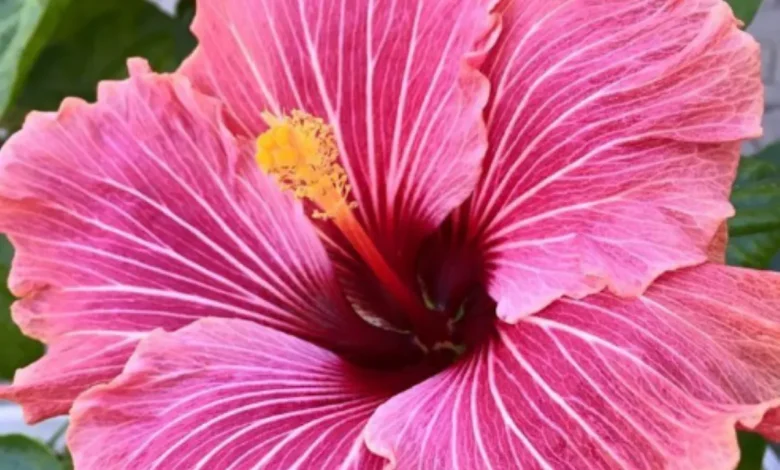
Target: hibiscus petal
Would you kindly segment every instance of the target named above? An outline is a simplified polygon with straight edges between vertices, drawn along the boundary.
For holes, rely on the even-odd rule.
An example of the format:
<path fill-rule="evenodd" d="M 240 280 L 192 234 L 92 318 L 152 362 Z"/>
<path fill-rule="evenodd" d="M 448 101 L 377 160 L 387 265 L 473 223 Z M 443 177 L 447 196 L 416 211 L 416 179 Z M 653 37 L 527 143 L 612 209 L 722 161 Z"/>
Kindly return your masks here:
<path fill-rule="evenodd" d="M 11 291 L 22 298 L 13 308 L 14 319 L 27 334 L 47 342 L 53 350 L 42 361 L 18 373 L 14 387 L 0 391 L 0 396 L 24 402 L 28 419 L 36 420 L 67 411 L 70 400 L 92 384 L 108 380 L 119 372 L 139 337 L 155 328 L 176 329 L 204 316 L 238 317 L 253 320 L 334 349 L 360 355 L 397 354 L 402 336 L 370 327 L 347 307 L 326 252 L 298 202 L 281 193 L 273 182 L 258 172 L 250 154 L 251 143 L 237 142 L 220 122 L 221 108 L 212 100 L 193 91 L 184 77 L 151 75 L 143 63 L 133 62 L 133 77 L 124 82 L 102 84 L 97 105 L 67 99 L 59 113 L 31 115 L 24 128 L 3 146 L 0 170 L 0 230 L 7 232 L 18 250 L 10 277 Z"/>
<path fill-rule="evenodd" d="M 501 322 L 493 339 L 448 370 L 382 404 L 365 428 L 368 448 L 403 468 L 428 469 L 441 468 L 478 470 L 507 468 L 548 469 L 733 469 L 739 457 L 734 424 L 753 428 L 767 409 L 780 403 L 780 275 L 706 264 L 662 276 L 640 299 L 624 299 L 605 292 L 580 300 L 564 299 L 512 326 Z"/>
<path fill-rule="evenodd" d="M 708 256 L 710 261 L 722 264 L 726 264 L 726 252 L 729 240 L 728 225 L 724 222 L 718 229 L 708 248 Z"/>
<path fill-rule="evenodd" d="M 495 37 L 495 18 L 488 13 L 497 0 L 257 0 L 200 1 L 193 28 L 201 44 L 181 69 L 203 91 L 221 98 L 229 107 L 236 132 L 253 138 L 267 128 L 259 112 L 267 110 L 277 113 L 300 109 L 323 118 L 333 126 L 358 209 L 359 217 L 374 242 L 392 266 L 412 285 L 415 256 L 421 240 L 473 191 L 486 147 L 482 112 L 488 97 L 488 82 L 477 70 Z M 344 265 L 363 264 L 346 241 L 322 229 Z M 364 293 L 350 288 L 355 282 L 368 283 L 364 270 L 348 266 L 345 272 L 354 273 L 344 283 L 359 304 Z"/>
<path fill-rule="evenodd" d="M 711 243 L 708 252 L 710 261 L 715 263 L 726 264 L 726 252 L 729 238 L 727 225 L 725 222 L 718 230 L 715 237 Z M 776 441 L 780 440 L 780 408 L 775 408 L 768 411 L 760 424 L 756 427 L 755 431 L 760 433 L 770 440 Z"/>
<path fill-rule="evenodd" d="M 765 415 L 762 422 L 753 430 L 761 434 L 767 439 L 775 442 L 780 441 L 780 408 L 776 407 L 768 411 Z"/>
<path fill-rule="evenodd" d="M 490 294 L 499 302 L 499 316 L 512 322 L 545 306 L 563 295 L 578 297 L 608 287 L 620 296 L 638 295 L 662 272 L 705 262 L 708 244 L 723 221 L 734 212 L 727 199 L 739 157 L 739 140 L 759 136 L 762 98 L 758 44 L 739 29 L 729 7 L 721 0 L 621 0 L 597 1 L 532 0 L 502 3 L 503 33 L 485 70 L 495 89 L 488 115 L 490 152 L 468 216 L 473 238 L 484 248 Z"/>
<path fill-rule="evenodd" d="M 68 442 L 77 468 L 86 470 L 111 468 L 166 469 L 174 468 L 267 469 L 381 469 L 384 460 L 366 450 L 363 440 L 363 426 L 377 406 L 402 386 L 408 377 L 394 374 L 381 375 L 354 367 L 335 355 L 310 343 L 246 321 L 222 319 L 204 319 L 173 333 L 156 332 L 141 342 L 122 375 L 109 384 L 95 387 L 80 397 L 74 404 Z"/>

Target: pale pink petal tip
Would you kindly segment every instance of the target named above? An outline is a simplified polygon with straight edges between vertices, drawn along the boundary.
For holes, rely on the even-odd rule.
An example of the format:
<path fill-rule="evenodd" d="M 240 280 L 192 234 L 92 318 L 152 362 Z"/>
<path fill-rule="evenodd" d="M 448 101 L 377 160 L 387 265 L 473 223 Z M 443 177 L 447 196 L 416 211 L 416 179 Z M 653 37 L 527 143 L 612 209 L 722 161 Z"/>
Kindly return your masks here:
<path fill-rule="evenodd" d="M 140 76 L 152 73 L 152 69 L 149 63 L 146 59 L 137 57 L 135 58 L 131 58 L 127 60 L 127 65 L 129 74 L 131 77 L 136 76 Z"/>

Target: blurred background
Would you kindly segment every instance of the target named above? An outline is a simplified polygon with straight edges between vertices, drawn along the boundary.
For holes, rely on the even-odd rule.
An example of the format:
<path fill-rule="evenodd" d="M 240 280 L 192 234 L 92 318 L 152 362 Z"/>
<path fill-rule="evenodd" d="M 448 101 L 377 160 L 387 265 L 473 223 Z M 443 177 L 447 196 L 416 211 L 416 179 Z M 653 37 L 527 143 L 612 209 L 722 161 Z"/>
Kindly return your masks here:
<path fill-rule="evenodd" d="M 0 0 L 0 144 L 19 128 L 29 110 L 55 110 L 63 98 L 72 95 L 94 100 L 98 80 L 124 77 L 126 57 L 145 56 L 156 71 L 173 71 L 196 44 L 187 27 L 194 14 L 194 0 Z M 727 0 L 762 45 L 763 78 L 766 88 L 765 136 L 744 146 L 744 156 L 732 201 L 737 208 L 737 216 L 730 223 L 729 264 L 780 271 L 780 0 Z M 64 418 L 54 419 L 32 426 L 25 425 L 18 406 L 0 401 L 0 470 L 67 470 L 71 465 L 62 439 L 67 423 Z M 13 300 L 5 286 L 13 251 L 5 239 L 0 237 L 0 347 L 0 383 L 11 380 L 15 370 L 37 359 L 44 351 L 42 345 L 22 335 L 10 319 L 9 307 Z M 748 433 L 739 433 L 743 455 L 740 470 L 780 470 L 778 454 L 759 437 Z"/>

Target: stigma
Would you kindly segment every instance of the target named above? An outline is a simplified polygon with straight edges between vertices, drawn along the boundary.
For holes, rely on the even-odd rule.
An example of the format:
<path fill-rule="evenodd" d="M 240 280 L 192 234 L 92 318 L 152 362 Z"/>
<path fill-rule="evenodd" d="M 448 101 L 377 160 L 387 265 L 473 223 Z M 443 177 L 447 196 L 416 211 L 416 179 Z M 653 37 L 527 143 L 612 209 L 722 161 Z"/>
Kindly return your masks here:
<path fill-rule="evenodd" d="M 294 110 L 289 116 L 276 116 L 266 112 L 261 115 L 270 128 L 257 138 L 256 162 L 264 172 L 274 177 L 282 189 L 289 190 L 299 199 L 308 199 L 318 206 L 320 210 L 314 213 L 313 217 L 326 219 L 333 218 L 355 207 L 355 203 L 347 201 L 350 189 L 346 173 L 338 161 L 338 149 L 332 128 L 322 120 L 302 111 Z"/>

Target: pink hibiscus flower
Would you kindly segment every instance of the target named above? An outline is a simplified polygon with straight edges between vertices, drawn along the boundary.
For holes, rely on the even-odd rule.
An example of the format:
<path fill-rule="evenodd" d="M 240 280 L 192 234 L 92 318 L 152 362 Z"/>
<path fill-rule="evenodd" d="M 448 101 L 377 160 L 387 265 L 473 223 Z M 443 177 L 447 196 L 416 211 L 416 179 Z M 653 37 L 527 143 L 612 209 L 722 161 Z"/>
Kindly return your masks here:
<path fill-rule="evenodd" d="M 18 249 L 10 281 L 18 300 L 12 313 L 25 332 L 48 343 L 49 352 L 0 393 L 21 403 L 31 421 L 71 411 L 69 441 L 78 469 L 444 469 L 728 469 L 738 461 L 735 427 L 755 428 L 780 438 L 780 419 L 766 411 L 780 405 L 780 275 L 723 266 L 724 222 L 733 212 L 728 200 L 742 139 L 759 136 L 762 105 L 758 50 L 723 0 L 305 0 L 200 0 L 194 28 L 201 44 L 176 75 L 154 75 L 142 61 L 131 61 L 128 81 L 101 83 L 96 105 L 67 99 L 58 113 L 35 113 L 1 151 L 0 225 Z"/>

